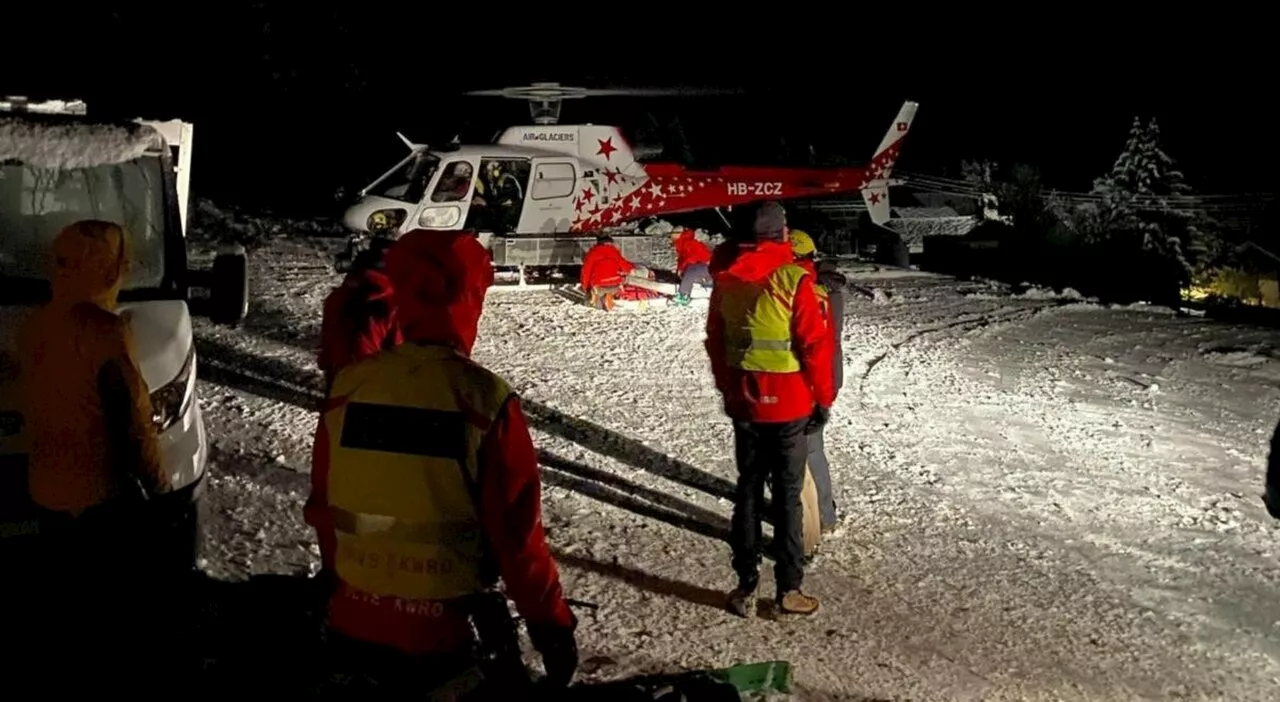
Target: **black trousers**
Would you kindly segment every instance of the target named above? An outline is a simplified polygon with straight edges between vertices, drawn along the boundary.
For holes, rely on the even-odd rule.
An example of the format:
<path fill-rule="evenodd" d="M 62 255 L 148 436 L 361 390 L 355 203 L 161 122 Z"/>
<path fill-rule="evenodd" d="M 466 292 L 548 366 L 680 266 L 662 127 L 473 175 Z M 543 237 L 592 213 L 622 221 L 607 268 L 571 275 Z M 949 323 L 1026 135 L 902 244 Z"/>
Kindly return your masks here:
<path fill-rule="evenodd" d="M 87 687 L 98 693 L 163 689 L 165 680 L 178 673 L 176 661 L 185 644 L 173 635 L 185 619 L 181 583 L 156 565 L 157 556 L 148 549 L 151 539 L 144 503 L 114 500 L 76 515 L 46 510 L 39 511 L 41 530 L 35 549 L 21 569 L 28 595 L 20 601 L 23 611 L 15 618 L 28 628 L 23 639 L 31 670 L 47 670 L 50 660 L 66 664 L 64 685 Z"/>
<path fill-rule="evenodd" d="M 734 422 L 735 448 L 738 476 L 731 534 L 734 568 L 742 585 L 754 587 L 757 582 L 763 536 L 764 487 L 770 481 L 773 507 L 775 575 L 779 594 L 800 588 L 803 578 L 803 534 L 801 497 L 808 446 L 805 430 L 808 418 L 786 423 L 764 423 Z"/>

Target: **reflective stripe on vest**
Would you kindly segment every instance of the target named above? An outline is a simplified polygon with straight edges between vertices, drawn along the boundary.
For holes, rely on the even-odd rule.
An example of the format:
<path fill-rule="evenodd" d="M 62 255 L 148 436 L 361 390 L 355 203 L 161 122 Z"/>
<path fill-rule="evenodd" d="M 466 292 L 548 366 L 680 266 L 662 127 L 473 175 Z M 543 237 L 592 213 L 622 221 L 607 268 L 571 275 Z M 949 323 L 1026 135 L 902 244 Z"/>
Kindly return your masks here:
<path fill-rule="evenodd" d="M 367 593 L 411 599 L 444 600 L 476 593 L 492 583 L 484 572 L 485 542 L 476 505 L 478 498 L 478 451 L 483 438 L 511 392 L 503 380 L 447 348 L 405 344 L 343 369 L 335 379 L 330 394 L 334 407 L 324 414 L 329 440 L 329 505 L 337 536 L 336 571 L 341 580 Z"/>
<path fill-rule="evenodd" d="M 726 362 L 730 367 L 748 371 L 784 373 L 798 372 L 802 367 L 793 350 L 791 334 L 792 306 L 800 282 L 808 273 L 801 267 L 791 263 L 780 267 L 762 282 L 754 283 L 728 277 L 720 284 L 723 291 L 720 309 L 724 324 Z"/>

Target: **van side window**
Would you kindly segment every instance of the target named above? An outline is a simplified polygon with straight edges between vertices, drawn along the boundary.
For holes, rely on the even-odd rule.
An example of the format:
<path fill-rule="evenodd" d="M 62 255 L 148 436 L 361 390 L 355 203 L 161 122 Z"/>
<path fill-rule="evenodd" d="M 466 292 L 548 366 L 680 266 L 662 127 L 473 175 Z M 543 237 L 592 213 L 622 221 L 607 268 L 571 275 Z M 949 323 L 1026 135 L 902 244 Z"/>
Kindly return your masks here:
<path fill-rule="evenodd" d="M 575 167 L 570 163 L 545 163 L 538 165 L 531 193 L 532 199 L 539 200 L 567 197 L 572 194 L 576 180 Z"/>
<path fill-rule="evenodd" d="M 455 202 L 463 200 L 470 194 L 474 178 L 474 173 L 472 164 L 466 161 L 454 161 L 447 164 L 434 191 L 431 196 L 431 201 L 436 203 L 449 202 Z"/>

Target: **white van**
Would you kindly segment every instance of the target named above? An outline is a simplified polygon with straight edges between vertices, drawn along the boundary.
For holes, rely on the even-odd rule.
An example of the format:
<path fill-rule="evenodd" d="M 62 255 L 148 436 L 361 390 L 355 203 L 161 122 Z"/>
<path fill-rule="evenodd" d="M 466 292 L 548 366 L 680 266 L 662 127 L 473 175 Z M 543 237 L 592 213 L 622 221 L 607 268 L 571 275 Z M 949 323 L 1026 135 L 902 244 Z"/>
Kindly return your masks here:
<path fill-rule="evenodd" d="M 0 101 L 0 544 L 15 546 L 39 530 L 27 494 L 22 415 L 17 411 L 16 381 L 21 372 L 14 353 L 15 334 L 27 312 L 49 299 L 52 242 L 62 227 L 84 218 L 120 222 L 129 237 L 131 261 L 121 294 L 119 314 L 127 319 L 142 375 L 151 391 L 153 414 L 173 492 L 156 500 L 157 512 L 173 527 L 171 544 L 194 562 L 198 556 L 201 527 L 199 502 L 203 492 L 208 443 L 196 398 L 196 361 L 189 298 L 193 289 L 208 289 L 207 299 L 190 298 L 192 305 L 203 304 L 214 321 L 236 325 L 247 314 L 247 269 L 244 248 L 219 252 L 211 272 L 188 270 L 186 244 L 192 125 L 180 121 L 160 122 L 95 120 L 85 116 L 83 103 L 30 103 L 12 98 Z"/>

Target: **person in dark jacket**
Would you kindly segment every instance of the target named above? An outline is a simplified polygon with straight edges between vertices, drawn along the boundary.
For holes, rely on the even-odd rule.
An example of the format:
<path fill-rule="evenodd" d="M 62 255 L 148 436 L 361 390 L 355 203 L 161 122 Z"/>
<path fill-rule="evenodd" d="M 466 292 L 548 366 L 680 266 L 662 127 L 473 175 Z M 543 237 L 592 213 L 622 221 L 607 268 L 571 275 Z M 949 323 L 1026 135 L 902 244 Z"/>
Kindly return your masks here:
<path fill-rule="evenodd" d="M 356 256 L 351 269 L 339 287 L 334 289 L 324 302 L 318 364 L 324 376 L 326 388 L 330 386 L 338 372 L 344 367 L 401 343 L 403 339 L 396 317 L 392 296 L 393 290 L 390 280 L 383 271 L 384 252 L 392 240 L 388 237 L 376 236 L 371 239 L 369 247 Z"/>
<path fill-rule="evenodd" d="M 817 250 L 812 238 L 804 231 L 792 229 L 789 236 L 796 262 L 816 277 L 815 289 L 833 342 L 833 385 L 837 395 L 843 384 L 843 359 L 841 339 L 843 326 L 844 290 L 847 279 L 835 269 L 831 262 L 821 265 L 816 261 Z M 822 531 L 828 533 L 836 528 L 838 521 L 829 462 L 825 452 L 824 425 L 816 425 L 808 435 L 809 450 L 808 465 L 817 489 Z"/>

